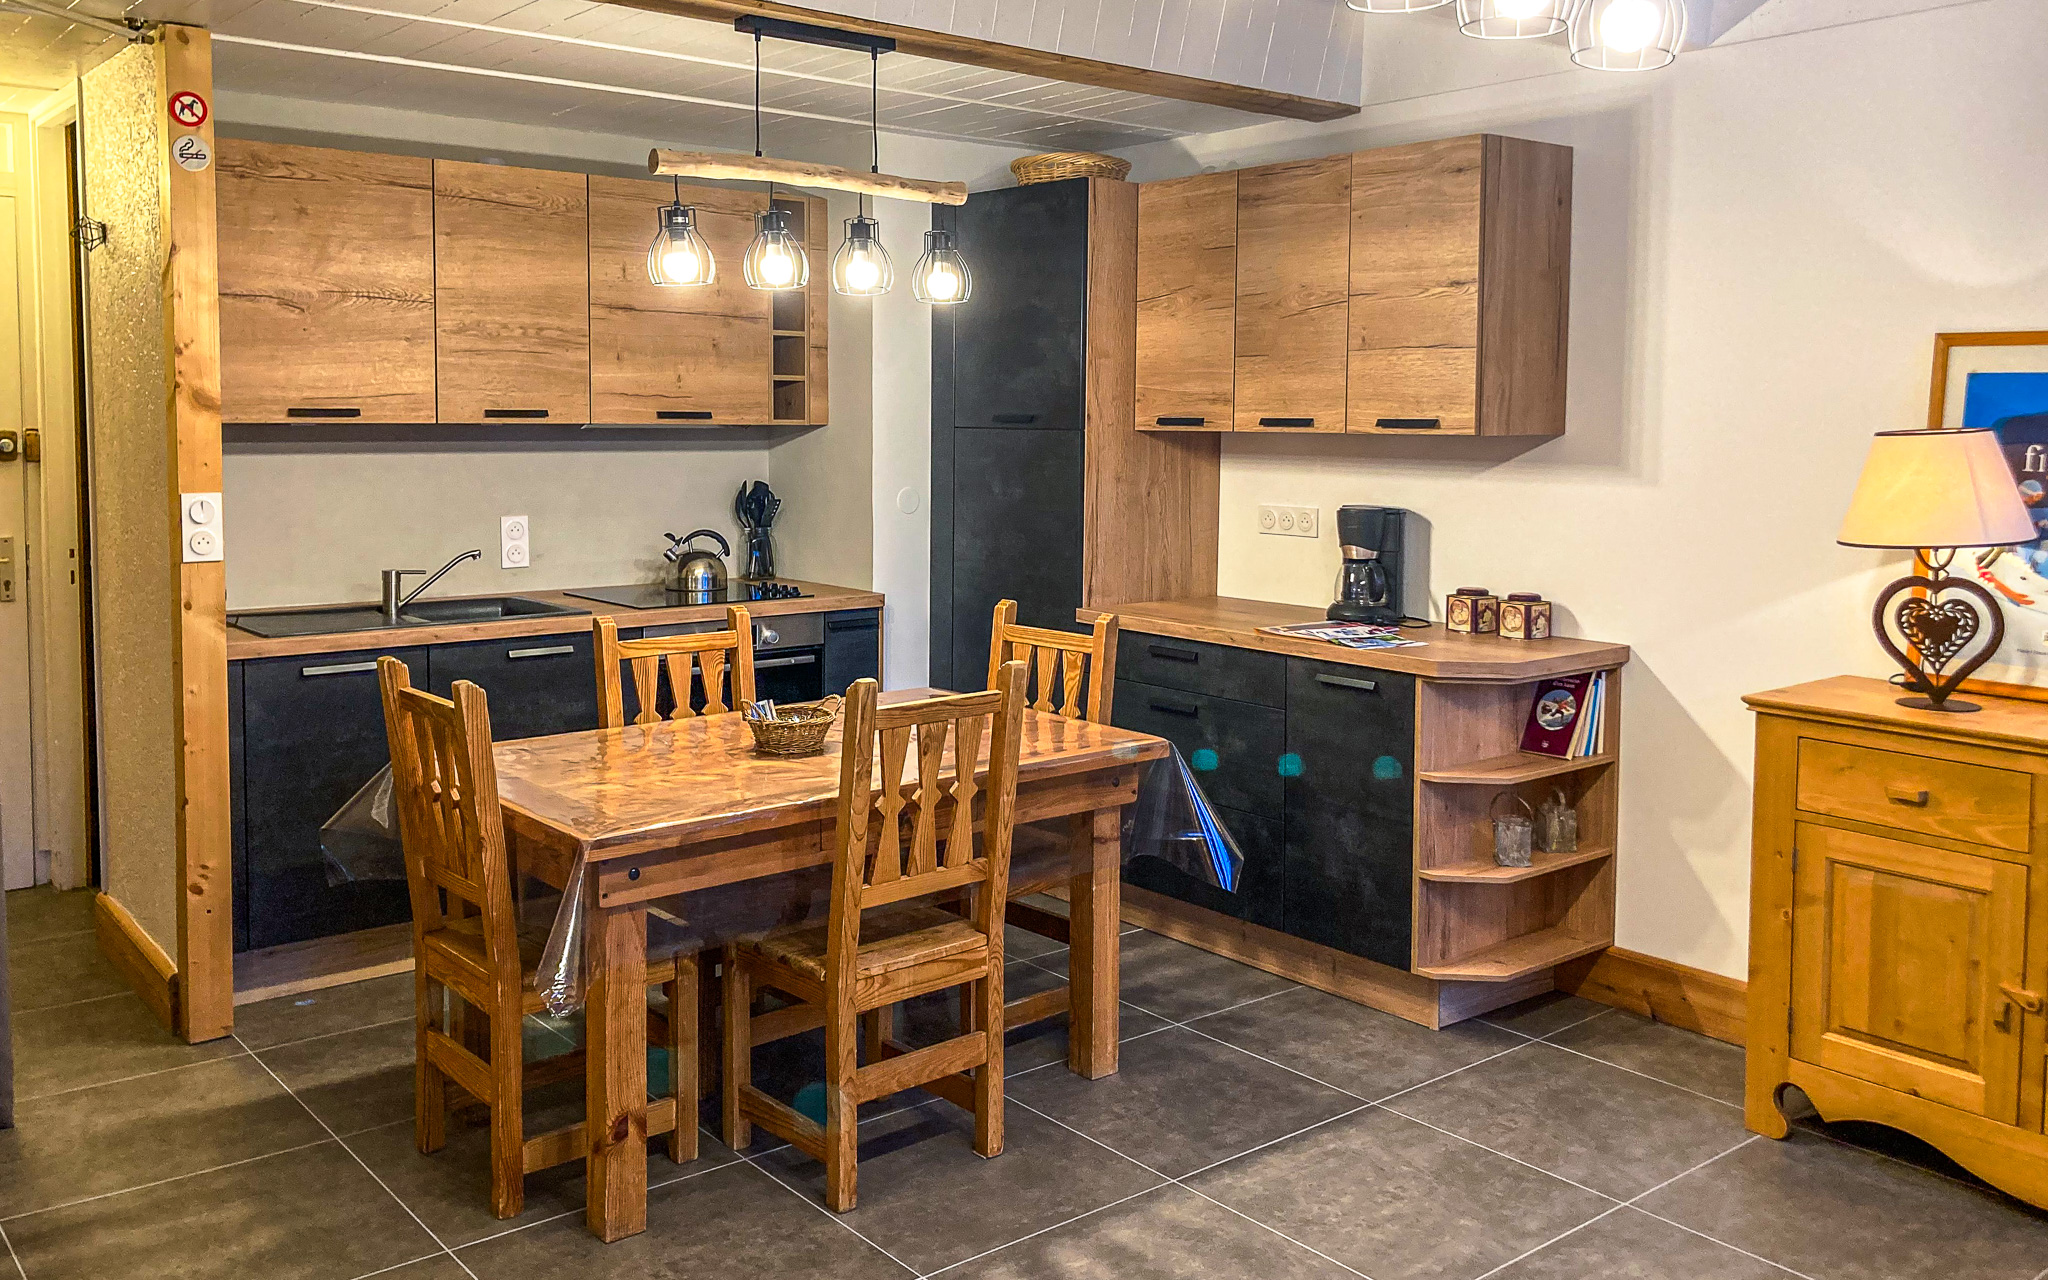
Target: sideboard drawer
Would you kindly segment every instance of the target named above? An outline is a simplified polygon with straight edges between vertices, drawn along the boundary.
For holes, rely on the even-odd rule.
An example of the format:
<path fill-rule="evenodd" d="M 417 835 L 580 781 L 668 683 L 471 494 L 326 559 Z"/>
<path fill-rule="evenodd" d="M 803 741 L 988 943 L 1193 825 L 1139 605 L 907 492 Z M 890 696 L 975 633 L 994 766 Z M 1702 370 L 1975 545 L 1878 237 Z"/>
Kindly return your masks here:
<path fill-rule="evenodd" d="M 1798 805 L 1801 810 L 2021 852 L 2029 849 L 2032 776 L 2027 773 L 1819 739 L 1800 740 L 1797 780 Z"/>

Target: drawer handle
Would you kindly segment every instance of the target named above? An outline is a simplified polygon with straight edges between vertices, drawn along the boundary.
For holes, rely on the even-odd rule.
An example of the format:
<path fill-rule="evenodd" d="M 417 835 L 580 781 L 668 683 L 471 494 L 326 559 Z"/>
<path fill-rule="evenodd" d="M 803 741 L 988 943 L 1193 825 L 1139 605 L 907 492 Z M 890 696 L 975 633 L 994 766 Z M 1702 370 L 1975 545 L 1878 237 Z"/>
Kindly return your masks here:
<path fill-rule="evenodd" d="M 569 655 L 576 653 L 576 647 L 572 644 L 507 650 L 507 658 L 513 660 Z"/>
<path fill-rule="evenodd" d="M 483 410 L 483 417 L 487 419 L 544 419 L 550 417 L 550 410 L 542 408 L 498 408 Z"/>
<path fill-rule="evenodd" d="M 810 664 L 816 662 L 816 655 L 802 654 L 756 659 L 754 664 L 757 670 L 770 668 L 789 667 Z"/>
<path fill-rule="evenodd" d="M 1440 428 L 1440 418 L 1378 418 L 1375 424 L 1377 429 L 1386 430 L 1435 430 Z"/>
<path fill-rule="evenodd" d="M 1925 789 L 1917 789 L 1897 784 L 1886 785 L 1886 794 L 1893 802 L 1913 806 L 1924 806 L 1929 803 L 1930 793 Z"/>
<path fill-rule="evenodd" d="M 656 410 L 655 417 L 659 420 L 711 420 L 714 416 L 713 411 L 691 410 Z"/>
<path fill-rule="evenodd" d="M 1319 684 L 1336 687 L 1354 689 L 1374 693 L 1380 691 L 1377 682 L 1364 679 L 1323 674 L 1318 674 L 1315 678 Z"/>
<path fill-rule="evenodd" d="M 376 672 L 378 662 L 372 660 L 357 662 L 301 667 L 301 677 L 315 677 Z"/>
<path fill-rule="evenodd" d="M 1155 699 L 1150 701 L 1149 705 L 1152 710 L 1163 713 L 1192 718 L 1199 718 L 1201 710 L 1198 706 L 1191 704 L 1168 702 Z"/>
<path fill-rule="evenodd" d="M 360 408 L 352 407 L 289 407 L 286 411 L 287 418 L 302 419 L 328 419 L 359 418 L 362 412 Z"/>
<path fill-rule="evenodd" d="M 1037 420 L 1037 414 L 1009 413 L 1001 413 L 992 416 L 992 421 L 998 425 L 1020 426 L 1034 424 Z"/>
<path fill-rule="evenodd" d="M 1199 416 L 1157 416 L 1154 424 L 1161 426 L 1202 426 L 1206 424 L 1206 418 Z"/>
<path fill-rule="evenodd" d="M 1257 425 L 1264 427 L 1308 428 L 1315 426 L 1316 419 L 1312 417 L 1260 417 Z"/>
<path fill-rule="evenodd" d="M 1156 658 L 1177 662 L 1198 663 L 1201 655 L 1196 651 L 1155 644 L 1148 646 L 1149 654 Z"/>

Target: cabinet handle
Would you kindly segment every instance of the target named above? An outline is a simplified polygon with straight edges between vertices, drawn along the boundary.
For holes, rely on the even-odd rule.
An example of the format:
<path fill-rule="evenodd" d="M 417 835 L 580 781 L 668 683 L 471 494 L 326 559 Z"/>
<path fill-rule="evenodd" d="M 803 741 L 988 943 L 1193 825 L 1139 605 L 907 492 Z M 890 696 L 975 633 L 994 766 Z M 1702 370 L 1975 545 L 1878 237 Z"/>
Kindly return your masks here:
<path fill-rule="evenodd" d="M 1030 425 L 1037 421 L 1037 414 L 1027 414 L 1009 413 L 993 415 L 992 421 L 999 425 Z"/>
<path fill-rule="evenodd" d="M 1149 702 L 1150 709 L 1158 712 L 1192 718 L 1200 718 L 1200 708 L 1192 704 L 1168 702 L 1155 699 Z"/>
<path fill-rule="evenodd" d="M 352 407 L 289 407 L 286 411 L 287 418 L 300 419 L 330 419 L 359 418 L 362 412 L 360 408 Z"/>
<path fill-rule="evenodd" d="M 1377 694 L 1379 689 L 1377 682 L 1371 680 L 1323 674 L 1318 674 L 1315 678 L 1318 683 L 1329 686 L 1354 689 Z"/>
<path fill-rule="evenodd" d="M 568 655 L 576 653 L 576 647 L 572 644 L 516 649 L 507 650 L 507 659 L 516 660 Z"/>
<path fill-rule="evenodd" d="M 550 411 L 546 409 L 518 408 L 505 408 L 503 409 L 485 409 L 482 416 L 487 419 L 544 419 L 550 417 Z"/>
<path fill-rule="evenodd" d="M 1315 427 L 1316 419 L 1312 417 L 1260 417 L 1257 425 L 1264 427 L 1285 427 L 1296 428 Z"/>
<path fill-rule="evenodd" d="M 1889 784 L 1885 789 L 1887 796 L 1896 803 L 1913 806 L 1926 806 L 1930 801 L 1930 792 L 1925 789 L 1917 789 L 1897 784 Z"/>
<path fill-rule="evenodd" d="M 1155 424 L 1161 426 L 1202 426 L 1206 424 L 1206 418 L 1199 416 L 1160 416 L 1155 418 Z"/>
<path fill-rule="evenodd" d="M 711 420 L 714 416 L 713 411 L 693 410 L 656 410 L 655 417 L 659 420 Z"/>
<path fill-rule="evenodd" d="M 1156 658 L 1177 662 L 1198 663 L 1200 659 L 1199 652 L 1167 646 L 1154 644 L 1148 647 L 1149 654 Z"/>
<path fill-rule="evenodd" d="M 372 660 L 357 662 L 301 667 L 301 677 L 316 677 L 373 672 L 377 671 L 377 661 Z"/>
<path fill-rule="evenodd" d="M 1435 430 L 1440 428 L 1440 418 L 1378 418 L 1375 425 L 1379 430 Z"/>
<path fill-rule="evenodd" d="M 816 662 L 816 655 L 803 654 L 757 659 L 754 664 L 756 669 L 787 667 L 810 664 Z"/>

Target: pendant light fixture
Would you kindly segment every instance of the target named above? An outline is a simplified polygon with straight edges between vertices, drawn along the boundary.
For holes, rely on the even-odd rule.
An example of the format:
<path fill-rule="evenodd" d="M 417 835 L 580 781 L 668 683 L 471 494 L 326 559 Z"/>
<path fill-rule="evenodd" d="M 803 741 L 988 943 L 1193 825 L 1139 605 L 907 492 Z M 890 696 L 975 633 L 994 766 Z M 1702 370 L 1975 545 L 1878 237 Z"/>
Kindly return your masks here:
<path fill-rule="evenodd" d="M 1347 6 L 1355 11 L 1370 13 L 1400 13 L 1419 12 L 1441 7 L 1453 2 L 1451 0 L 1346 0 Z"/>
<path fill-rule="evenodd" d="M 832 283 L 836 292 L 850 296 L 875 296 L 888 293 L 893 284 L 893 265 L 881 241 L 879 221 L 866 215 L 865 194 L 857 195 L 858 215 L 845 221 L 846 235 L 832 262 Z M 878 83 L 879 50 L 871 50 L 871 173 L 879 174 Z"/>
<path fill-rule="evenodd" d="M 1575 0 L 1458 0 L 1458 17 L 1463 34 L 1484 39 L 1534 39 L 1561 34 L 1567 30 Z"/>
<path fill-rule="evenodd" d="M 657 210 L 658 230 L 647 252 L 647 268 L 650 280 L 655 286 L 696 286 L 714 283 L 716 275 L 716 261 L 695 226 L 696 208 L 682 203 L 679 178 L 675 182 L 675 200 Z"/>
<path fill-rule="evenodd" d="M 1569 21 L 1571 59 L 1575 64 L 1592 69 L 1612 71 L 1640 71 L 1660 69 L 1673 63 L 1685 38 L 1687 21 L 1684 0 L 1581 0 Z"/>
<path fill-rule="evenodd" d="M 809 277 L 808 256 L 799 240 L 789 232 L 789 212 L 774 205 L 774 183 L 769 183 L 769 207 L 756 215 L 757 231 L 743 258 L 743 274 L 748 287 L 763 291 L 799 290 L 807 285 Z M 755 156 L 761 158 L 761 33 L 754 32 L 755 59 L 754 110 Z"/>
<path fill-rule="evenodd" d="M 966 262 L 955 245 L 953 232 L 935 229 L 925 232 L 925 249 L 913 272 L 913 295 L 919 301 L 935 305 L 949 305 L 963 302 L 971 296 L 972 276 Z"/>

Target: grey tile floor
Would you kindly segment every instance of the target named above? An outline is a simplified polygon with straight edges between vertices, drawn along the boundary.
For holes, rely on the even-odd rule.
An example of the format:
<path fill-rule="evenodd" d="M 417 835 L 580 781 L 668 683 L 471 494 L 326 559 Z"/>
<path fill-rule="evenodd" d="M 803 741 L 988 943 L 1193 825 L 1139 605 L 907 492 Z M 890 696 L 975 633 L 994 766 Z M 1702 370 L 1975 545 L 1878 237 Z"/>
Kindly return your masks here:
<path fill-rule="evenodd" d="M 485 1129 L 457 1129 L 443 1153 L 423 1158 L 412 1147 L 409 976 L 241 1008 L 234 1039 L 193 1047 L 170 1040 L 94 951 L 85 895 L 9 895 L 21 1123 L 0 1136 L 0 1280 L 243 1277 L 271 1280 L 768 1277 L 880 1280 L 903 1276 L 1435 1280 L 2048 1280 L 2048 1217 L 1984 1187 L 1916 1142 L 1882 1130 L 1804 1122 L 1782 1143 L 1743 1131 L 1738 1050 L 1575 998 L 1550 997 L 1437 1034 L 1139 931 L 1126 933 L 1123 1070 L 1089 1083 L 1063 1069 L 1065 1030 L 1056 1024 L 1011 1033 L 1007 1152 L 991 1162 L 973 1157 L 963 1114 L 914 1091 L 870 1106 L 863 1122 L 859 1209 L 837 1218 L 819 1204 L 819 1167 L 768 1141 L 736 1154 L 708 1136 L 691 1166 L 650 1156 L 649 1231 L 607 1247 L 583 1230 L 581 1169 L 568 1165 L 528 1178 L 525 1214 L 501 1223 L 486 1210 Z M 817 1073 L 819 1046 L 799 1041 L 762 1049 L 756 1072 L 784 1095 Z M 1018 934 L 1009 979 L 1018 991 L 1056 979 L 1063 957 Z M 581 1092 L 573 1082 L 530 1097 L 529 1125 L 546 1128 L 575 1116 Z M 941 1035 L 951 1014 L 940 999 L 905 1014 L 906 1035 Z M 574 1029 L 532 1020 L 530 1052 L 560 1052 Z"/>

